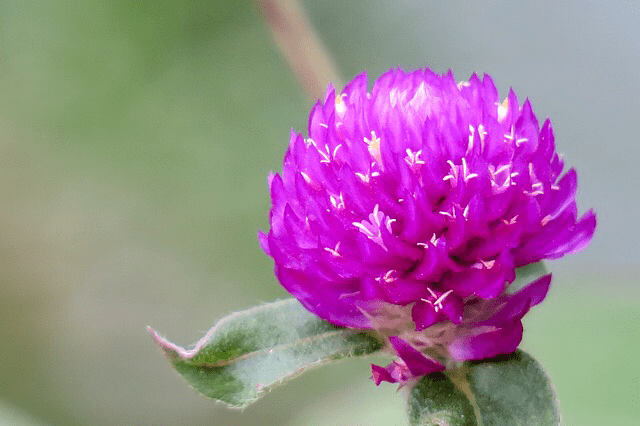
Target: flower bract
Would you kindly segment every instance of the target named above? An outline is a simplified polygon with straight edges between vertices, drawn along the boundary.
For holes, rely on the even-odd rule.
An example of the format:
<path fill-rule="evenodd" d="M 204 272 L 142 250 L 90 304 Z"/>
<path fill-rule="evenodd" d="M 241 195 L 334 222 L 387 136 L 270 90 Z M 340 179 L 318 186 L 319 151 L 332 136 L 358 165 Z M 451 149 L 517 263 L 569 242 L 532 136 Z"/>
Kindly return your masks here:
<path fill-rule="evenodd" d="M 394 69 L 378 78 L 369 92 L 365 73 L 352 80 L 341 92 L 330 86 L 324 99 L 316 103 L 309 116 L 307 137 L 292 131 L 281 174 L 269 175 L 272 205 L 269 217 L 270 232 L 260 234 L 261 247 L 275 262 L 275 274 L 282 285 L 310 311 L 335 325 L 378 331 L 399 358 L 386 368 L 373 366 L 374 381 L 402 382 L 468 360 L 481 359 L 515 351 L 523 336 L 521 319 L 532 306 L 544 300 L 552 278 L 547 274 L 512 295 L 505 290 L 514 279 L 517 268 L 547 259 L 554 259 L 584 248 L 592 238 L 597 220 L 592 210 L 579 217 L 576 204 L 577 175 L 574 168 L 564 172 L 563 158 L 555 152 L 554 135 L 549 118 L 540 125 L 528 99 L 521 103 L 512 89 L 502 100 L 490 76 L 473 76 L 467 81 L 457 83 L 451 71 L 441 76 L 427 69 L 410 72 Z"/>

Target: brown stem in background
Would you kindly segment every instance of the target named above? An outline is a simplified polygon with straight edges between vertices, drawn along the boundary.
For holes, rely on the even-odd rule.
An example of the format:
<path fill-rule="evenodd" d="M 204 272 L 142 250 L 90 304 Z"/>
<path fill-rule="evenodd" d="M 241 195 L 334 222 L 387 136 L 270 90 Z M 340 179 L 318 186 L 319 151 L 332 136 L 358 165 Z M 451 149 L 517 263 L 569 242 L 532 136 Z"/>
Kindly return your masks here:
<path fill-rule="evenodd" d="M 256 0 L 277 44 L 306 94 L 313 99 L 323 99 L 329 81 L 340 88 L 341 87 L 334 64 L 318 36 L 314 31 L 296 0 Z"/>

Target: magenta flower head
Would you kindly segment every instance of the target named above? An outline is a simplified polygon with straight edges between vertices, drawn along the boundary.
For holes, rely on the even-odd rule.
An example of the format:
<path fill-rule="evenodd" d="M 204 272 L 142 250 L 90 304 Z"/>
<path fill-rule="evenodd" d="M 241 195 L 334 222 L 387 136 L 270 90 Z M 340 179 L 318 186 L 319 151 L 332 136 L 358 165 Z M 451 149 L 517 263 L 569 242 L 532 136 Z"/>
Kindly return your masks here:
<path fill-rule="evenodd" d="M 506 291 L 518 268 L 583 249 L 592 238 L 597 220 L 591 210 L 578 219 L 576 202 L 577 176 L 573 168 L 563 174 L 563 160 L 555 151 L 553 129 L 548 119 L 540 126 L 528 99 L 521 105 L 513 91 L 502 101 L 491 78 L 472 75 L 469 81 L 456 83 L 452 72 L 440 76 L 427 69 L 410 72 L 394 69 L 382 75 L 368 92 L 366 74 L 359 75 L 340 92 L 330 86 L 323 101 L 316 102 L 309 116 L 308 137 L 292 132 L 281 173 L 269 176 L 272 203 L 269 234 L 260 233 L 261 248 L 275 260 L 275 273 L 282 286 L 312 312 L 335 325 L 377 331 L 398 358 L 387 367 L 372 366 L 374 381 L 401 382 L 454 366 L 459 361 L 476 360 L 513 352 L 523 338 L 521 319 L 530 308 L 544 299 L 552 278 L 546 274 L 517 292 Z"/>

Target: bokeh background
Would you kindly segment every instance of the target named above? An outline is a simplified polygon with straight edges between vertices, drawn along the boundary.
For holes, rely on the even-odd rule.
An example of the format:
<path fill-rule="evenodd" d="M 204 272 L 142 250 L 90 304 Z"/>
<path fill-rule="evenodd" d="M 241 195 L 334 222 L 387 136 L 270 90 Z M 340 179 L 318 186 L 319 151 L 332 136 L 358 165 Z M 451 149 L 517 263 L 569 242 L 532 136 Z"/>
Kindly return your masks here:
<path fill-rule="evenodd" d="M 377 388 L 369 381 L 368 361 L 354 359 L 306 374 L 240 413 L 199 397 L 173 371 L 144 330 L 148 323 L 179 344 L 192 344 L 224 313 L 287 296 L 272 276 L 272 263 L 258 248 L 256 232 L 267 227 L 268 196 L 265 176 L 279 169 L 291 127 L 304 131 L 310 102 L 278 50 L 256 4 L 249 1 L 30 0 L 0 2 L 0 425 L 405 425 L 402 393 L 390 385 Z M 594 206 L 600 216 L 596 237 L 587 251 L 548 265 L 556 277 L 548 299 L 526 317 L 523 347 L 539 359 L 553 377 L 567 425 L 637 425 L 640 418 L 640 287 L 638 283 L 640 115 L 640 6 L 639 1 L 495 1 L 467 2 L 406 0 L 382 1 L 303 0 L 305 10 L 345 81 L 366 68 L 372 80 L 390 67 L 452 69 L 461 81 L 475 71 L 490 73 L 504 96 L 511 84 L 521 97 L 529 96 L 539 117 L 552 116 L 558 148 L 580 173 L 580 211 Z"/>

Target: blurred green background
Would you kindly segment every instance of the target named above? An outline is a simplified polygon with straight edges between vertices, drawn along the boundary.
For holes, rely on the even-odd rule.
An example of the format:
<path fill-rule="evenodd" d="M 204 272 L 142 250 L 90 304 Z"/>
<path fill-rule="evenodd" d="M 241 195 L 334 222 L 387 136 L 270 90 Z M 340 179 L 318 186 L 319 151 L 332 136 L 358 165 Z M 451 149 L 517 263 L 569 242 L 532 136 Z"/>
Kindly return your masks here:
<path fill-rule="evenodd" d="M 276 47 L 256 5 L 249 1 L 32 0 L 0 2 L 0 425 L 405 425 L 403 397 L 392 385 L 376 388 L 369 380 L 368 361 L 353 360 L 314 371 L 277 390 L 243 412 L 232 411 L 198 396 L 175 374 L 144 330 L 148 323 L 179 344 L 193 343 L 224 313 L 287 296 L 271 274 L 272 263 L 258 248 L 256 232 L 267 228 L 268 196 L 265 179 L 270 170 L 278 171 L 291 127 L 303 131 L 310 104 Z M 640 319 L 638 191 L 640 92 L 640 4 L 636 1 L 484 2 L 305 0 L 303 6 L 346 81 L 365 68 L 372 79 L 391 67 L 451 69 L 463 80 L 474 71 L 489 72 L 504 95 L 511 84 L 521 97 L 530 96 L 539 117 L 552 117 L 559 149 L 580 172 L 579 208 L 595 207 L 600 217 L 596 238 L 585 252 L 548 264 L 556 279 L 547 300 L 526 317 L 524 347 L 541 361 L 555 381 L 566 425 L 637 425 L 640 418 Z"/>

